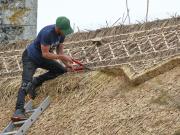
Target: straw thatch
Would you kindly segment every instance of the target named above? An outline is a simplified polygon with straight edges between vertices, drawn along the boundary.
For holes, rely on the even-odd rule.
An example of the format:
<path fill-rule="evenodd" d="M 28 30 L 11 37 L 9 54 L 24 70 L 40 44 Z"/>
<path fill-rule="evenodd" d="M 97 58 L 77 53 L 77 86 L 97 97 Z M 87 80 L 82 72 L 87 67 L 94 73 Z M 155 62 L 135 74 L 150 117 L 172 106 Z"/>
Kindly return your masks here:
<path fill-rule="evenodd" d="M 59 77 L 56 79 L 45 83 L 38 91 L 39 96 L 35 101 L 36 104 L 40 102 L 48 94 L 51 98 L 51 105 L 43 114 L 28 132 L 29 135 L 36 135 L 41 134 L 46 135 L 50 134 L 59 135 L 64 135 L 75 134 L 79 135 L 84 134 L 126 134 L 130 135 L 139 134 L 143 134 L 147 135 L 152 134 L 162 134 L 169 135 L 176 132 L 180 123 L 179 116 L 180 107 L 179 98 L 180 95 L 179 90 L 179 74 L 180 68 L 178 67 L 170 71 L 163 74 L 135 87 L 129 84 L 129 83 L 124 76 L 119 76 L 113 73 L 108 73 L 93 71 L 95 72 L 87 73 L 73 74 Z M 0 130 L 2 130 L 8 122 L 9 118 L 13 111 L 17 91 L 17 87 L 21 81 L 17 79 L 7 80 L 3 82 L 4 86 L 10 85 L 7 87 L 1 87 L 6 91 L 0 93 L 2 94 L 0 111 L 7 114 L 2 113 L 0 115 L 1 124 L 0 126 Z M 9 82 L 15 82 L 10 84 Z"/>

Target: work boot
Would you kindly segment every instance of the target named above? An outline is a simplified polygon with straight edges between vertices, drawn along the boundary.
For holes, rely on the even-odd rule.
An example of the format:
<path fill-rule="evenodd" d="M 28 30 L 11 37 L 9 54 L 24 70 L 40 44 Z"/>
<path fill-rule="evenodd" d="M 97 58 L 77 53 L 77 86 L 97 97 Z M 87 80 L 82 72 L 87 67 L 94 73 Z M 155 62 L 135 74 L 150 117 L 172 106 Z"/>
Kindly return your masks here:
<path fill-rule="evenodd" d="M 24 109 L 17 109 L 14 113 L 12 117 L 11 118 L 12 121 L 15 122 L 25 120 L 27 119 L 25 115 L 25 113 Z"/>

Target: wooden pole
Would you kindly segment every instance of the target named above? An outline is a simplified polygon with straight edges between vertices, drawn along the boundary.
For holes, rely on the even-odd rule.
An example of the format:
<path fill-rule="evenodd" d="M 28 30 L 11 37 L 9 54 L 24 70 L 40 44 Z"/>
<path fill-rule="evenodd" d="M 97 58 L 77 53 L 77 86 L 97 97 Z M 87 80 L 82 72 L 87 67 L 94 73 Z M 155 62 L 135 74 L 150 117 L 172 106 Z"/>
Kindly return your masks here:
<path fill-rule="evenodd" d="M 126 3 L 127 15 L 129 23 L 130 25 L 130 18 L 128 5 L 128 0 L 126 0 Z"/>
<path fill-rule="evenodd" d="M 146 18 L 146 23 L 148 21 L 148 17 L 149 7 L 149 0 L 147 0 L 147 5 Z"/>
<path fill-rule="evenodd" d="M 122 17 L 118 18 L 119 19 L 115 21 L 112 26 L 114 26 L 121 18 Z"/>
<path fill-rule="evenodd" d="M 107 20 L 106 21 L 106 26 L 108 29 L 109 26 Z"/>

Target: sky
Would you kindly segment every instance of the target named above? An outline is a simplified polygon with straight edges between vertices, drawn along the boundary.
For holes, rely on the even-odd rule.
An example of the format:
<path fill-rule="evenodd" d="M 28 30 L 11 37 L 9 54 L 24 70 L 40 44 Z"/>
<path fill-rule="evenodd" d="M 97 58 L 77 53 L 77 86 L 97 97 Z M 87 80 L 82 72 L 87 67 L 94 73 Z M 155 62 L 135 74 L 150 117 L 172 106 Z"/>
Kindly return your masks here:
<path fill-rule="evenodd" d="M 79 31 L 93 30 L 98 29 L 103 27 L 112 26 L 118 19 L 118 22 L 114 25 L 123 24 L 121 23 L 129 24 L 129 20 L 127 18 L 125 21 L 126 14 L 127 16 L 126 0 L 49 0 L 38 0 L 38 9 L 37 28 L 37 32 L 39 32 L 41 28 L 45 26 L 50 24 L 54 24 L 57 17 L 60 16 L 65 16 L 70 19 L 72 28 L 76 31 L 81 30 Z M 149 6 L 148 21 L 152 21 L 152 20 L 168 18 L 176 15 L 180 15 L 180 0 L 149 0 Z M 128 4 L 130 19 L 130 23 L 133 24 L 139 22 L 144 22 L 146 18 L 147 0 L 128 0 Z"/>

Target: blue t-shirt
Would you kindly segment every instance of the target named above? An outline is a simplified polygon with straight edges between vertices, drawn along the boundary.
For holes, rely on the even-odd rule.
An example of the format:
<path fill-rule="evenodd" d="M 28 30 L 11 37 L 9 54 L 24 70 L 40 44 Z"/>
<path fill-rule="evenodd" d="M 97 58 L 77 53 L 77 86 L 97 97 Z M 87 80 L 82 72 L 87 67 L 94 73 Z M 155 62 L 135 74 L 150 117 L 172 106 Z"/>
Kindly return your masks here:
<path fill-rule="evenodd" d="M 52 50 L 54 49 L 60 45 L 60 43 L 63 43 L 65 38 L 66 37 L 62 35 L 58 35 L 55 31 L 55 25 L 51 25 L 44 27 L 38 34 L 36 38 L 33 43 L 30 44 L 27 48 L 28 56 L 34 61 L 40 64 L 45 58 L 42 57 L 41 45 L 48 46 L 50 46 L 50 52 L 54 51 Z"/>

